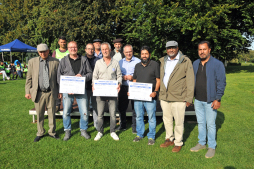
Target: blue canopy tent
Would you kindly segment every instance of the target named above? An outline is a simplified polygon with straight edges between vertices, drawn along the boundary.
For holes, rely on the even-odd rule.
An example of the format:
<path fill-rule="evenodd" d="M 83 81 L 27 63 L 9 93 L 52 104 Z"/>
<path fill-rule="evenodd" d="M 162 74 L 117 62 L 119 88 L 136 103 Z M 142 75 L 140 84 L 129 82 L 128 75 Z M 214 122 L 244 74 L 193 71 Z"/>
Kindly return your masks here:
<path fill-rule="evenodd" d="M 0 52 L 2 52 L 2 58 L 4 62 L 3 52 L 10 52 L 10 60 L 12 63 L 12 59 L 11 52 L 37 52 L 37 49 L 26 44 L 17 39 L 15 39 L 15 40 L 7 44 L 0 46 Z M 23 59 L 23 54 L 22 56 L 22 61 Z"/>

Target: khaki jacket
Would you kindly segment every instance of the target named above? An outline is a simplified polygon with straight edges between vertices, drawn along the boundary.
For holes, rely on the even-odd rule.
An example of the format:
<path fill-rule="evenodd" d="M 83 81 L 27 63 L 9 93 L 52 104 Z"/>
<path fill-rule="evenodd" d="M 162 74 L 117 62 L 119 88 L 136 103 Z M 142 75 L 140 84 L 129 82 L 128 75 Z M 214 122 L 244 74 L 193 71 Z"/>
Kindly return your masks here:
<path fill-rule="evenodd" d="M 29 69 L 28 69 L 25 87 L 25 90 L 26 94 L 31 94 L 31 98 L 34 103 L 36 98 L 39 85 L 39 57 L 36 57 L 29 60 L 28 65 Z M 54 99 L 58 99 L 57 98 L 59 91 L 57 81 L 57 73 L 59 62 L 59 60 L 50 56 L 49 57 L 49 83 L 52 95 Z"/>
<path fill-rule="evenodd" d="M 180 54 L 179 60 L 169 78 L 169 80 L 166 88 L 163 82 L 166 66 L 165 62 L 167 61 L 169 56 L 167 55 L 160 59 L 161 64 L 160 67 L 160 89 L 159 98 L 160 100 L 178 102 L 182 102 L 186 101 L 190 103 L 192 103 L 194 95 L 194 73 L 192 63 L 190 59 L 185 55 L 183 55 L 179 50 Z"/>

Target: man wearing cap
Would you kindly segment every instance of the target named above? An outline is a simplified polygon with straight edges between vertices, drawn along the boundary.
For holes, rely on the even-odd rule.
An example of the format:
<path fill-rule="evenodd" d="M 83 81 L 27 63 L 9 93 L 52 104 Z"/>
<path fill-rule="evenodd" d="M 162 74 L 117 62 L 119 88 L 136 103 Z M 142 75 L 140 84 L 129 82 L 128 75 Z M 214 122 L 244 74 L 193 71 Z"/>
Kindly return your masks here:
<path fill-rule="evenodd" d="M 49 128 L 48 133 L 50 137 L 57 139 L 60 137 L 56 134 L 55 129 L 56 128 L 55 117 L 56 99 L 62 97 L 58 92 L 57 75 L 57 71 L 59 63 L 58 59 L 49 56 L 49 50 L 47 44 L 40 44 L 37 46 L 37 50 L 40 57 L 36 57 L 29 60 L 28 65 L 29 69 L 28 69 L 25 87 L 25 96 L 27 99 L 31 99 L 34 103 L 37 115 L 37 136 L 34 140 L 34 142 L 38 142 L 44 135 L 45 131 L 43 125 L 44 127 L 44 120 L 45 106 L 47 109 Z"/>
<path fill-rule="evenodd" d="M 117 39 L 113 40 L 113 41 L 115 49 L 113 51 L 112 50 L 110 54 L 111 58 L 115 59 L 115 60 L 119 61 L 124 58 L 124 55 L 122 51 L 122 45 L 123 47 L 122 41 L 124 40 L 120 39 Z"/>
<path fill-rule="evenodd" d="M 87 57 L 79 55 L 78 52 L 78 47 L 76 41 L 72 41 L 68 43 L 68 49 L 70 53 L 62 59 L 61 59 L 58 70 L 57 76 L 58 84 L 60 84 L 60 76 L 70 76 L 85 77 L 87 81 L 91 80 L 92 76 L 92 70 L 88 60 Z M 87 133 L 89 114 L 87 110 L 87 93 L 83 94 L 63 93 L 63 122 L 65 134 L 65 136 L 63 140 L 66 141 L 70 139 L 71 135 L 71 119 L 70 115 L 74 98 L 75 97 L 77 102 L 80 114 L 80 126 L 81 136 L 87 138 L 85 139 L 90 139 L 90 135 Z"/>
<path fill-rule="evenodd" d="M 58 42 L 58 43 L 60 47 L 60 48 L 57 49 L 53 52 L 52 57 L 54 57 L 60 60 L 65 56 L 68 54 L 69 54 L 69 52 L 67 48 L 67 44 L 66 37 L 64 36 L 60 36 Z"/>
<path fill-rule="evenodd" d="M 118 61 L 114 60 L 110 56 L 111 47 L 109 43 L 106 42 L 102 43 L 101 48 L 104 57 L 96 62 L 93 74 L 93 79 L 92 81 L 94 85 L 95 80 L 115 80 L 119 83 L 117 89 L 119 93 L 121 82 L 122 84 L 122 76 L 120 67 Z M 104 111 L 105 103 L 108 102 L 109 111 L 110 115 L 110 135 L 115 141 L 119 140 L 119 138 L 115 132 L 116 120 L 116 109 L 117 97 L 103 97 L 97 96 L 96 99 L 97 103 L 98 119 L 98 124 L 97 128 L 98 132 L 95 138 L 93 139 L 96 141 L 100 140 L 103 135 L 104 131 L 103 125 L 104 121 L 103 116 L 104 118 Z M 97 90 L 95 89 L 93 85 L 93 90 Z"/>
<path fill-rule="evenodd" d="M 120 126 L 115 130 L 126 130 L 126 111 L 128 107 L 129 103 L 128 95 L 127 95 L 129 88 L 129 82 L 131 82 L 133 81 L 133 77 L 135 66 L 136 64 L 141 62 L 142 61 L 134 56 L 133 55 L 133 46 L 128 44 L 123 47 L 123 52 L 125 56 L 126 57 L 119 61 L 120 69 L 121 67 L 122 79 L 123 79 L 121 89 L 118 96 L 118 107 L 120 119 Z M 133 134 L 136 134 L 137 133 L 136 128 L 136 114 L 134 108 L 134 100 L 131 100 L 132 110 L 133 114 L 132 115 L 132 130 Z"/>
<path fill-rule="evenodd" d="M 183 144 L 184 119 L 185 115 L 185 109 L 192 104 L 194 92 L 194 74 L 191 60 L 185 55 L 184 56 L 180 50 L 179 52 L 178 43 L 175 41 L 168 41 L 166 44 L 167 55 L 160 59 L 161 64 L 160 67 L 160 74 L 161 78 L 159 98 L 161 102 L 161 106 L 163 111 L 163 120 L 166 132 L 165 142 L 159 146 L 164 148 L 166 147 L 175 145 L 171 152 L 179 152 Z M 175 127 L 173 133 L 173 117 L 175 121 Z"/>
<path fill-rule="evenodd" d="M 100 60 L 103 56 L 101 50 L 101 46 L 102 40 L 98 39 L 94 39 L 93 41 L 94 49 L 95 47 L 94 56 L 99 58 Z"/>

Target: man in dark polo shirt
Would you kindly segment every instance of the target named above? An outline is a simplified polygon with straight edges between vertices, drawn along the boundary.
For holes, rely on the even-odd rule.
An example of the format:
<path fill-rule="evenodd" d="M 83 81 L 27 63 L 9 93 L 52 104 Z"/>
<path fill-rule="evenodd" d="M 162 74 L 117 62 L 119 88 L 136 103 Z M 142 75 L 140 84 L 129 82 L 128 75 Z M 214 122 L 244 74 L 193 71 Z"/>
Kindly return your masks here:
<path fill-rule="evenodd" d="M 193 152 L 198 152 L 199 150 L 206 149 L 206 142 L 208 145 L 208 150 L 205 156 L 207 158 L 211 158 L 215 155 L 216 141 L 216 123 L 217 109 L 219 109 L 221 104 L 221 98 L 224 94 L 226 83 L 225 68 L 222 62 L 213 57 L 210 53 L 211 52 L 210 41 L 203 41 L 198 44 L 198 52 L 200 59 L 197 59 L 193 64 L 194 72 L 196 81 L 195 86 L 195 94 L 194 92 L 195 100 L 194 104 L 198 125 L 198 140 L 199 138 L 198 144 L 194 147 L 189 150 Z"/>
<path fill-rule="evenodd" d="M 83 56 L 77 54 L 78 50 L 78 47 L 76 41 L 72 41 L 68 43 L 68 49 L 70 53 L 62 59 L 61 60 L 58 68 L 58 72 L 57 77 L 58 83 L 60 86 L 60 76 L 69 76 L 86 77 L 86 81 L 87 81 L 91 80 L 92 76 L 92 70 L 88 60 L 87 57 Z M 86 139 L 90 139 L 90 135 L 87 133 L 89 114 L 87 110 L 87 93 L 83 94 L 63 93 L 63 122 L 65 134 L 65 136 L 63 140 L 66 141 L 71 138 L 71 120 L 70 115 L 74 98 L 75 97 L 79 108 L 80 116 L 80 124 L 81 136 L 85 137 Z"/>
<path fill-rule="evenodd" d="M 145 129 L 144 118 L 144 109 L 145 107 L 149 120 L 149 133 L 147 134 L 148 140 L 148 145 L 152 145 L 155 143 L 156 123 L 156 110 L 157 96 L 160 85 L 160 72 L 159 65 L 156 61 L 150 60 L 150 50 L 148 46 L 143 46 L 141 49 L 141 63 L 136 64 L 135 69 L 133 76 L 133 82 L 148 83 L 152 83 L 153 88 L 150 97 L 152 97 L 152 101 L 145 101 L 135 100 L 134 103 L 134 107 L 136 114 L 136 125 L 137 135 L 134 139 L 133 142 L 137 142 L 141 140 L 144 136 Z"/>

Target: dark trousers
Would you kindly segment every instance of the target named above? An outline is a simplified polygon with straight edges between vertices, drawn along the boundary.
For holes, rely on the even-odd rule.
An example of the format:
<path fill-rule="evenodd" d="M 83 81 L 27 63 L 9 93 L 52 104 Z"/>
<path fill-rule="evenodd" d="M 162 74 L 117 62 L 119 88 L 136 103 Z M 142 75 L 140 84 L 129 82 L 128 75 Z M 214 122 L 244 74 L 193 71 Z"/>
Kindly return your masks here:
<path fill-rule="evenodd" d="M 127 93 L 128 91 L 128 86 L 123 86 L 125 85 L 121 86 L 121 90 L 119 91 L 118 98 L 118 107 L 120 119 L 121 120 L 120 125 L 122 128 L 126 128 L 126 111 L 128 107 L 130 99 L 129 101 Z M 132 130 L 135 131 L 136 131 L 136 114 L 134 108 L 134 102 L 135 101 L 131 100 L 132 112 L 133 113 L 132 116 Z"/>
<path fill-rule="evenodd" d="M 12 79 L 14 79 L 14 77 L 17 79 L 18 75 L 16 72 L 11 72 L 12 76 L 13 74 Z M 17 77 L 15 77 L 15 76 L 16 76 Z"/>

